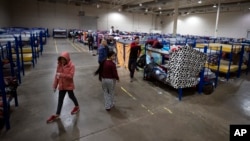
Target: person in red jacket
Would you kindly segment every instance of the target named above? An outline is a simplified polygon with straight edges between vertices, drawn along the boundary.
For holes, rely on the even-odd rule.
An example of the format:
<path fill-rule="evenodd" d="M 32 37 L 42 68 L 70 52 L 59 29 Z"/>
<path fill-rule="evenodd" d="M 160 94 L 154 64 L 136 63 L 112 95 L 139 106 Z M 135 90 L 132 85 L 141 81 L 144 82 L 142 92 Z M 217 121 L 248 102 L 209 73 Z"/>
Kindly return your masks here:
<path fill-rule="evenodd" d="M 71 112 L 72 115 L 78 113 L 80 110 L 77 99 L 76 98 L 73 91 L 75 87 L 74 85 L 74 81 L 73 79 L 75 71 L 75 67 L 70 58 L 70 56 L 68 52 L 62 52 L 60 56 L 58 58 L 58 63 L 54 80 L 53 87 L 55 93 L 56 89 L 60 90 L 59 91 L 58 104 L 56 114 L 51 116 L 47 121 L 47 123 L 53 122 L 54 121 L 59 118 L 61 111 L 65 95 L 68 93 L 69 98 L 73 101 L 75 106 Z"/>
<path fill-rule="evenodd" d="M 130 72 L 130 80 L 131 78 L 130 82 L 133 82 L 134 74 L 134 73 L 137 68 L 137 59 L 140 55 L 141 51 L 141 45 L 139 43 L 139 38 L 137 35 L 134 39 L 134 43 L 133 41 L 130 45 L 131 49 L 130 47 L 129 61 L 128 64 L 128 68 Z"/>
<path fill-rule="evenodd" d="M 104 92 L 105 108 L 108 111 L 110 111 L 113 106 L 114 108 L 114 92 L 116 81 L 116 80 L 119 81 L 119 77 L 117 71 L 116 64 L 114 63 L 116 56 L 114 51 L 110 51 L 109 53 L 108 51 L 107 59 L 102 62 L 99 66 L 98 70 L 93 74 L 98 75 L 99 75 L 99 79 L 102 83 L 102 87 Z"/>
<path fill-rule="evenodd" d="M 151 45 L 152 48 L 156 48 L 159 49 L 163 48 L 163 45 L 156 39 L 151 39 L 153 40 L 148 40 L 146 43 L 146 47 L 148 44 Z"/>

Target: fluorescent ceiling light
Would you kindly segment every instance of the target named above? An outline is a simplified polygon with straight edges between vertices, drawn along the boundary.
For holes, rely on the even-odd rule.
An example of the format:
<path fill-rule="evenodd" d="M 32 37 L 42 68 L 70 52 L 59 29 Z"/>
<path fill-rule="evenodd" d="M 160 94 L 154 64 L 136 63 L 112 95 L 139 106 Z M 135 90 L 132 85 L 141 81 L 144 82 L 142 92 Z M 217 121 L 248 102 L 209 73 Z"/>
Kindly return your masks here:
<path fill-rule="evenodd" d="M 213 6 L 215 9 L 217 7 L 215 3 Z"/>
<path fill-rule="evenodd" d="M 198 3 L 201 4 L 202 2 L 203 1 L 199 0 Z"/>

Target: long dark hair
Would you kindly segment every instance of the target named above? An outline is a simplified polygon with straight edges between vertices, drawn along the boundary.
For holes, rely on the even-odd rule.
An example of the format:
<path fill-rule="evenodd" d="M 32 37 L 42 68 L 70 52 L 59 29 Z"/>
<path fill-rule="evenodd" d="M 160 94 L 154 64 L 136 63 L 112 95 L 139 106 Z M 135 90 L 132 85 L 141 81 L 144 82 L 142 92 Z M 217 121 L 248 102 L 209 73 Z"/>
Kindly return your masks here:
<path fill-rule="evenodd" d="M 105 64 L 106 59 L 105 59 L 101 62 L 100 63 L 98 68 L 94 73 L 95 77 L 97 75 L 99 75 L 99 79 L 101 82 L 101 74 L 103 70 L 104 62 Z M 115 52 L 113 51 L 109 51 L 107 55 L 107 58 L 109 58 L 115 54 Z"/>

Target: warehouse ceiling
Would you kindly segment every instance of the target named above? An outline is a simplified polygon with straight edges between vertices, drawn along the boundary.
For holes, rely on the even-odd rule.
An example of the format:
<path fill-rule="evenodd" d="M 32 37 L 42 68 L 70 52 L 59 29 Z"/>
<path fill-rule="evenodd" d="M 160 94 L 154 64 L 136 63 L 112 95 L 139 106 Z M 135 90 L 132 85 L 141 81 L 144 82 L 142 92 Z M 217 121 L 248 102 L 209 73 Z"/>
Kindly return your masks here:
<path fill-rule="evenodd" d="M 89 5 L 94 7 L 92 8 L 106 8 L 114 10 L 129 12 L 133 13 L 156 14 L 169 15 L 173 15 L 175 12 L 175 8 L 177 4 L 177 0 L 38 0 L 36 1 L 52 2 L 70 4 L 79 5 L 77 6 L 85 5 Z M 179 15 L 184 14 L 192 14 L 213 13 L 217 11 L 218 4 L 220 3 L 221 7 L 220 10 L 221 12 L 244 11 L 250 11 L 250 0 L 179 0 L 178 5 L 178 11 Z"/>

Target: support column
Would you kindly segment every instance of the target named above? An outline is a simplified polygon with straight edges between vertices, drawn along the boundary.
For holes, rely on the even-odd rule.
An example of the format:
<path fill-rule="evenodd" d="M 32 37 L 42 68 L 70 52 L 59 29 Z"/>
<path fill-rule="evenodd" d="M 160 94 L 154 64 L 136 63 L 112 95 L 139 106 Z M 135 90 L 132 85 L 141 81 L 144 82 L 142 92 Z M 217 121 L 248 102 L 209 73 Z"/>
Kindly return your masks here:
<path fill-rule="evenodd" d="M 175 8 L 174 15 L 174 19 L 173 32 L 173 36 L 175 37 L 177 33 L 177 24 L 179 12 L 178 13 L 179 0 L 176 0 L 175 3 Z"/>
<path fill-rule="evenodd" d="M 215 30 L 214 37 L 217 38 L 218 30 L 219 14 L 220 14 L 220 0 L 219 0 L 218 5 L 217 12 L 216 21 Z"/>

